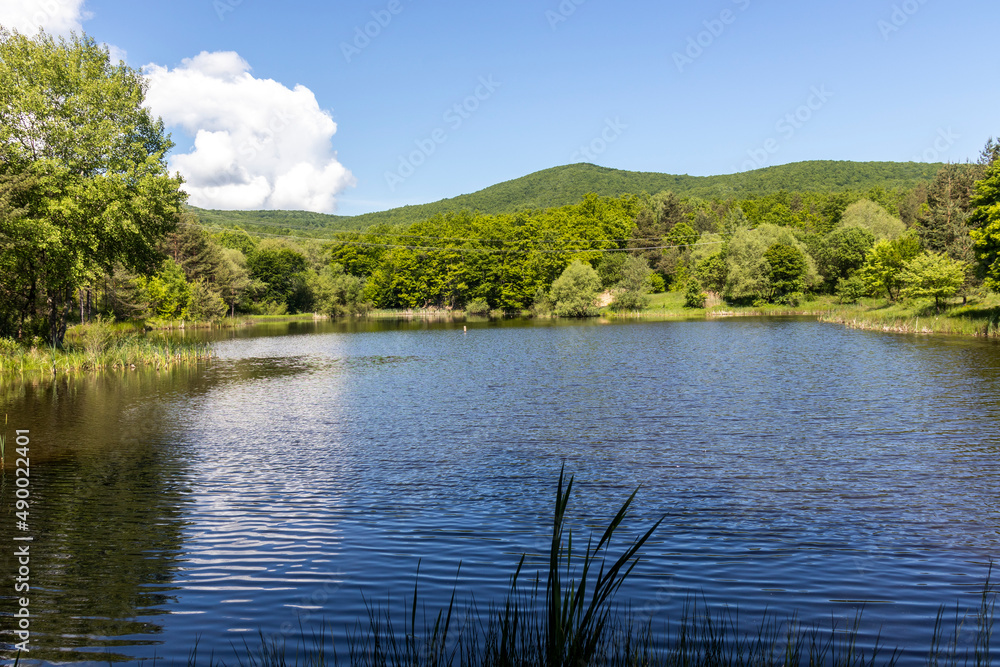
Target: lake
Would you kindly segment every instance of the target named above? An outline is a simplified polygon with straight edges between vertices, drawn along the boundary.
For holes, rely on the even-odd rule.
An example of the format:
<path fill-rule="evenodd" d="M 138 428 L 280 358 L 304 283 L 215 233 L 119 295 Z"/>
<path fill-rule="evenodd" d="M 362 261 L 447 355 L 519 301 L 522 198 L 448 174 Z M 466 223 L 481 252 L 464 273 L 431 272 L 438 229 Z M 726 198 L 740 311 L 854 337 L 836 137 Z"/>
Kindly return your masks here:
<path fill-rule="evenodd" d="M 801 318 L 631 322 L 502 321 L 461 324 L 412 322 L 297 323 L 211 334 L 218 357 L 197 367 L 0 386 L 0 413 L 9 414 L 7 454 L 0 504 L 0 537 L 15 534 L 13 430 L 31 430 L 31 657 L 50 663 L 148 658 L 183 664 L 197 638 L 199 653 L 234 662 L 233 645 L 327 628 L 340 638 L 366 615 L 366 604 L 403 608 L 419 572 L 420 595 L 430 611 L 446 605 L 456 585 L 458 600 L 500 601 L 522 553 L 532 574 L 543 566 L 559 470 L 576 476 L 569 512 L 575 542 L 602 528 L 632 491 L 641 486 L 617 542 L 620 549 L 662 516 L 666 517 L 618 598 L 655 629 L 678 617 L 691 595 L 717 607 L 729 604 L 750 624 L 764 612 L 829 628 L 832 616 L 844 626 L 862 611 L 861 641 L 904 647 L 903 663 L 923 664 L 938 607 L 947 606 L 949 622 L 978 604 L 991 560 L 1000 552 L 1000 348 L 994 341 L 860 332 Z M 9 544 L 0 549 L 0 644 L 13 644 L 15 558 Z"/>

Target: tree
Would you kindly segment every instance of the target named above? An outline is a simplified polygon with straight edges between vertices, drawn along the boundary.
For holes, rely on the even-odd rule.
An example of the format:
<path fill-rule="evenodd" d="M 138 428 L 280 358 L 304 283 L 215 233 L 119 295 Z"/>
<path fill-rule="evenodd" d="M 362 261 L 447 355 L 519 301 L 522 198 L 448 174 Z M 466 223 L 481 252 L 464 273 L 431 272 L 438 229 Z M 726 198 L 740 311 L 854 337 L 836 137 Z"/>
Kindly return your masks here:
<path fill-rule="evenodd" d="M 600 290 L 600 279 L 597 273 L 588 263 L 577 260 L 570 264 L 553 284 L 550 290 L 550 299 L 554 305 L 553 311 L 560 317 L 588 317 L 595 316 L 599 313 L 595 303 Z"/>
<path fill-rule="evenodd" d="M 137 279 L 141 292 L 151 314 L 158 317 L 184 319 L 188 317 L 191 293 L 191 287 L 186 281 L 182 268 L 171 259 L 166 259 L 162 264 L 161 270 L 156 274 L 148 278 L 141 276 Z"/>
<path fill-rule="evenodd" d="M 775 243 L 769 247 L 764 254 L 764 258 L 769 266 L 768 275 L 771 291 L 770 300 L 774 301 L 784 299 L 796 294 L 801 294 L 805 289 L 805 277 L 807 270 L 807 263 L 804 253 L 795 246 L 782 243 Z"/>
<path fill-rule="evenodd" d="M 229 307 L 231 316 L 235 317 L 236 307 L 242 297 L 253 285 L 244 255 L 240 250 L 228 248 L 221 248 L 221 262 L 217 268 L 215 276 L 217 285 L 220 291 L 220 295 Z"/>
<path fill-rule="evenodd" d="M 941 300 L 955 295 L 964 283 L 966 269 L 965 264 L 952 259 L 942 253 L 925 252 L 906 262 L 898 278 L 903 285 L 902 294 L 905 298 L 934 298 L 937 313 L 941 312 Z"/>
<path fill-rule="evenodd" d="M 637 311 L 644 310 L 649 304 L 649 294 L 652 289 L 648 279 L 652 271 L 643 259 L 636 257 L 628 256 L 622 269 L 622 277 L 612 290 L 614 297 L 610 305 L 611 309 L 615 311 Z"/>
<path fill-rule="evenodd" d="M 837 227 L 860 227 L 869 231 L 875 236 L 876 240 L 894 240 L 902 236 L 907 229 L 901 220 L 892 215 L 881 206 L 870 200 L 860 200 L 847 207 Z"/>
<path fill-rule="evenodd" d="M 896 301 L 903 285 L 899 275 L 907 262 L 917 256 L 921 250 L 919 239 L 912 232 L 894 241 L 879 241 L 869 253 L 865 265 L 857 274 L 864 281 L 868 292 L 873 293 L 884 290 L 890 301 Z"/>
<path fill-rule="evenodd" d="M 727 246 L 726 257 L 726 282 L 723 294 L 728 302 L 752 302 L 756 300 L 772 298 L 773 292 L 771 276 L 771 266 L 764 254 L 775 244 L 782 244 L 794 247 L 799 250 L 805 262 L 805 272 L 803 276 L 804 288 L 809 289 L 819 284 L 820 280 L 814 261 L 792 229 L 770 225 L 763 225 L 756 229 L 739 228 Z"/>
<path fill-rule="evenodd" d="M 286 305 L 291 313 L 308 309 L 309 304 L 304 303 L 306 258 L 302 253 L 282 242 L 271 239 L 262 242 L 255 253 L 246 259 L 251 278 L 261 281 L 264 286 L 263 299 L 272 303 Z"/>
<path fill-rule="evenodd" d="M 154 120 L 144 103 L 146 85 L 141 73 L 122 64 L 113 65 L 106 49 L 85 35 L 57 40 L 42 33 L 33 38 L 0 30 L 0 172 L 8 195 L 13 188 L 17 205 L 0 214 L 0 259 L 2 291 L 23 291 L 23 299 L 0 300 L 1 321 L 17 319 L 17 326 L 0 334 L 23 334 L 27 320 L 37 317 L 54 347 L 62 344 L 75 292 L 111 272 L 116 263 L 128 270 L 144 273 L 155 271 L 161 259 L 156 243 L 177 224 L 184 195 L 180 192 L 181 178 L 169 176 L 165 156 L 172 145 L 160 120 Z"/>
<path fill-rule="evenodd" d="M 830 286 L 850 277 L 864 265 L 868 253 L 875 244 L 875 236 L 870 230 L 856 226 L 837 227 L 823 239 L 819 252 L 820 269 Z"/>
<path fill-rule="evenodd" d="M 973 240 L 980 273 L 985 279 L 987 286 L 996 291 L 1000 291 L 1000 158 L 996 158 L 986 170 L 984 178 L 976 184 L 976 191 L 970 202 L 975 208 L 968 222 L 974 228 L 970 235 Z"/>
<path fill-rule="evenodd" d="M 698 280 L 692 279 L 688 281 L 685 297 L 684 308 L 704 308 L 707 302 L 707 295 L 702 291 L 702 287 Z"/>

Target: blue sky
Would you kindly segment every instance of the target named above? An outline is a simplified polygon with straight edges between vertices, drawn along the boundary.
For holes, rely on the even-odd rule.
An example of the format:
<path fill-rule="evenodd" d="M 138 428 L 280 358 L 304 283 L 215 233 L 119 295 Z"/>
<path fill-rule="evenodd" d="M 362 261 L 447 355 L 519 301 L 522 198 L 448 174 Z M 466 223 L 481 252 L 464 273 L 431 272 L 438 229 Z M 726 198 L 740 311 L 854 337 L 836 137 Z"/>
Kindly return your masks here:
<path fill-rule="evenodd" d="M 220 208 L 308 208 L 350 215 L 458 195 L 554 166 L 584 161 L 627 170 L 712 175 L 809 159 L 963 161 L 976 158 L 986 139 L 1000 133 L 1000 78 L 995 73 L 995 44 L 1000 8 L 996 0 L 841 0 L 837 2 L 714 0 L 707 2 L 576 0 L 508 0 L 502 3 L 412 0 L 265 3 L 261 0 L 37 0 L 7 0 L 25 5 L 62 2 L 88 34 L 123 51 L 130 66 L 151 68 L 151 107 L 168 121 L 177 144 L 173 166 L 189 177 L 193 198 Z"/>

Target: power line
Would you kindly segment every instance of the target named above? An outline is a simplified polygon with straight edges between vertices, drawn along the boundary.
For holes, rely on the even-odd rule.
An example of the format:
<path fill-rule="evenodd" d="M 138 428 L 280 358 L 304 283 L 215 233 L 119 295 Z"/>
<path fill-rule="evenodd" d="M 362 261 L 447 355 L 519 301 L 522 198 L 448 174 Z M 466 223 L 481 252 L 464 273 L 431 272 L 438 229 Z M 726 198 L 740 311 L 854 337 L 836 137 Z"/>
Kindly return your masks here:
<path fill-rule="evenodd" d="M 701 242 L 691 244 L 647 246 L 628 248 L 565 247 L 560 249 L 542 249 L 537 247 L 526 249 L 517 247 L 497 248 L 473 248 L 453 246 L 447 247 L 436 246 L 378 243 L 359 241 L 351 241 L 319 237 L 308 237 L 258 232 L 252 235 L 263 237 L 281 239 L 321 241 L 342 245 L 359 247 L 464 253 L 481 254 L 563 254 L 589 252 L 609 253 L 690 248 L 695 247 L 721 245 L 725 241 Z M 454 240 L 469 243 L 487 242 L 520 245 L 531 243 L 538 243 L 528 240 L 487 240 L 476 238 L 452 237 L 419 237 L 438 240 Z M 621 243 L 645 239 L 564 239 L 549 243 L 581 241 L 595 243 Z M 196 223 L 183 223 L 207 230 L 211 230 L 249 233 L 244 230 L 212 226 Z M 394 236 L 411 237 L 416 235 L 399 234 Z M 392 236 L 394 235 L 372 234 L 376 236 Z"/>

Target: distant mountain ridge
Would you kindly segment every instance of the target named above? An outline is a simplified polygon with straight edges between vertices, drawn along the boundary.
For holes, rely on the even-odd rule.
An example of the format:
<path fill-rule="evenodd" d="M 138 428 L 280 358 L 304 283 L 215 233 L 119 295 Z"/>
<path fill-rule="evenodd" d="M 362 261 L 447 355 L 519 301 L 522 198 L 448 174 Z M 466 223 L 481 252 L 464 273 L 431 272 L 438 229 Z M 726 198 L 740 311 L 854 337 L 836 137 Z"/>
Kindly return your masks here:
<path fill-rule="evenodd" d="M 510 213 L 526 209 L 557 207 L 577 203 L 590 191 L 602 196 L 619 196 L 627 194 L 655 193 L 668 190 L 681 197 L 698 197 L 709 200 L 760 196 L 784 190 L 830 192 L 847 190 L 866 191 L 876 188 L 893 189 L 914 187 L 920 183 L 931 181 L 943 165 L 939 163 L 819 161 L 805 161 L 734 174 L 714 176 L 694 176 L 618 170 L 585 163 L 555 167 L 491 186 L 479 191 L 426 204 L 409 206 L 354 216 L 343 216 L 297 211 L 226 211 L 194 209 L 205 224 L 213 226 L 239 225 L 251 231 L 259 232 L 274 228 L 310 232 L 363 229 L 378 224 L 406 225 L 443 213 L 465 210 L 473 210 L 488 214 Z"/>

